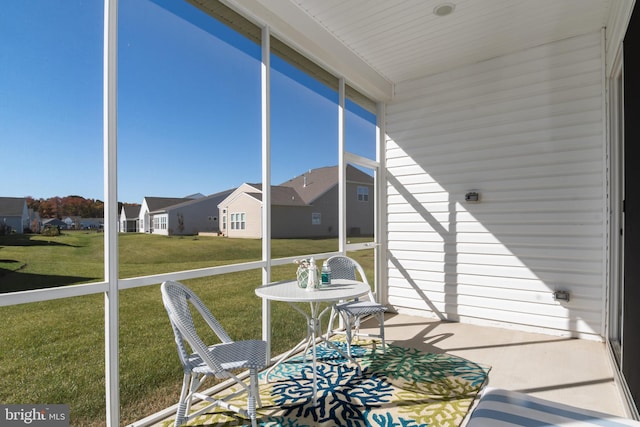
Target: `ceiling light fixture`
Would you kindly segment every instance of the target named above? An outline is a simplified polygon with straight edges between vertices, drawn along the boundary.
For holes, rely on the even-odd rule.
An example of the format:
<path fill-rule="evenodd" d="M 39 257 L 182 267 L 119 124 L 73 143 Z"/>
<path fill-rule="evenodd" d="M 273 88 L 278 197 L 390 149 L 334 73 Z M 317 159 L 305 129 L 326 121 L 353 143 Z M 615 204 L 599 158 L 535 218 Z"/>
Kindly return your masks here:
<path fill-rule="evenodd" d="M 434 15 L 441 17 L 449 15 L 455 10 L 455 4 L 448 2 L 444 2 L 446 3 L 441 3 L 435 6 L 433 10 Z"/>

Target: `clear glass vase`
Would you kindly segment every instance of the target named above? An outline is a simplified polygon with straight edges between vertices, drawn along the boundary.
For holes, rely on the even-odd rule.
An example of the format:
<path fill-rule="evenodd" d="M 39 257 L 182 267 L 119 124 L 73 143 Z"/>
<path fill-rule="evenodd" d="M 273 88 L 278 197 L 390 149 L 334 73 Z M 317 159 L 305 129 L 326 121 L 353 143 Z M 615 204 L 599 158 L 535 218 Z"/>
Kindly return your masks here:
<path fill-rule="evenodd" d="M 306 267 L 302 266 L 298 266 L 297 273 L 296 272 L 297 278 L 297 283 L 300 288 L 306 288 L 308 283 L 309 271 L 310 270 Z"/>

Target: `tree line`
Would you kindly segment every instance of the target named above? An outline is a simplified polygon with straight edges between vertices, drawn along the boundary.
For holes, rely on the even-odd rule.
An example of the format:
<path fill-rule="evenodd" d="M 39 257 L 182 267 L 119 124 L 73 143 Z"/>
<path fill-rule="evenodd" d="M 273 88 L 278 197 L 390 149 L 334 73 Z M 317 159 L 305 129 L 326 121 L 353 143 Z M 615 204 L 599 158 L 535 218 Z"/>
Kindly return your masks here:
<path fill-rule="evenodd" d="M 62 219 L 66 217 L 99 218 L 104 218 L 104 202 L 97 199 L 87 199 L 80 196 L 71 195 L 64 197 L 57 197 L 35 199 L 31 197 L 26 197 L 28 207 L 39 213 L 41 218 L 55 218 Z"/>

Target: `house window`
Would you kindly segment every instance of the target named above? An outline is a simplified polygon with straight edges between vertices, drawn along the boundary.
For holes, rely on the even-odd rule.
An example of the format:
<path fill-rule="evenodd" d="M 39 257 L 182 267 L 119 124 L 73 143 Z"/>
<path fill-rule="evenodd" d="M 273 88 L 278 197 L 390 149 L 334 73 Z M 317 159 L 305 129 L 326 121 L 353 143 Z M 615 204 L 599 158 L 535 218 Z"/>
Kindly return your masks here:
<path fill-rule="evenodd" d="M 321 213 L 312 213 L 312 225 L 320 225 L 321 223 Z"/>
<path fill-rule="evenodd" d="M 166 230 L 167 228 L 167 217 L 165 216 L 161 216 L 159 217 L 153 217 L 153 225 L 154 229 L 159 230 Z"/>
<path fill-rule="evenodd" d="M 245 221 L 245 213 L 232 213 L 231 216 L 231 229 L 234 230 L 243 230 L 246 228 Z"/>
<path fill-rule="evenodd" d="M 359 186 L 357 188 L 357 199 L 358 201 L 367 202 L 369 201 L 369 187 Z"/>

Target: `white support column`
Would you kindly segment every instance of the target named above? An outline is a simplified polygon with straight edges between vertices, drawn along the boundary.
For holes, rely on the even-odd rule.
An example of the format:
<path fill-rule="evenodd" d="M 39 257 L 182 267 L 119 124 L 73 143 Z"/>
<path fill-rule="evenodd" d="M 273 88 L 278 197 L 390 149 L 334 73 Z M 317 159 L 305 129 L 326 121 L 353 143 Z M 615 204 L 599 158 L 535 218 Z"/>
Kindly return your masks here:
<path fill-rule="evenodd" d="M 106 426 L 111 427 L 117 427 L 120 423 L 119 374 L 118 323 L 118 262 L 117 231 L 117 112 L 117 44 L 118 0 L 104 0 L 104 44 L 103 97 L 104 191 L 105 200 L 104 211 L 104 260 L 104 276 L 109 288 L 105 293 L 105 373 L 106 395 Z"/>
<path fill-rule="evenodd" d="M 339 171 L 338 189 L 339 199 L 338 205 L 339 209 L 339 251 L 344 254 L 346 253 L 346 243 L 347 239 L 346 230 L 346 175 L 345 152 L 345 82 L 344 78 L 340 78 L 338 84 L 338 145 L 339 155 L 338 159 Z"/>
<path fill-rule="evenodd" d="M 271 168 L 270 145 L 270 30 L 268 26 L 262 27 L 262 53 L 261 76 L 262 122 L 262 201 L 263 205 L 262 214 L 262 259 L 267 264 L 263 267 L 262 278 L 263 284 L 271 282 Z M 263 299 L 262 306 L 262 332 L 263 338 L 267 343 L 267 359 L 270 360 L 271 346 L 271 318 L 270 303 L 267 299 Z"/>
<path fill-rule="evenodd" d="M 375 265 L 374 269 L 376 276 L 376 297 L 378 301 L 383 304 L 388 304 L 388 285 L 387 276 L 388 253 L 387 224 L 387 212 L 386 155 L 386 141 L 385 118 L 386 110 L 385 103 L 377 103 L 376 114 L 376 158 L 378 165 L 376 177 L 375 204 L 375 222 L 376 228 L 375 232 L 376 236 L 375 255 L 374 259 Z"/>

